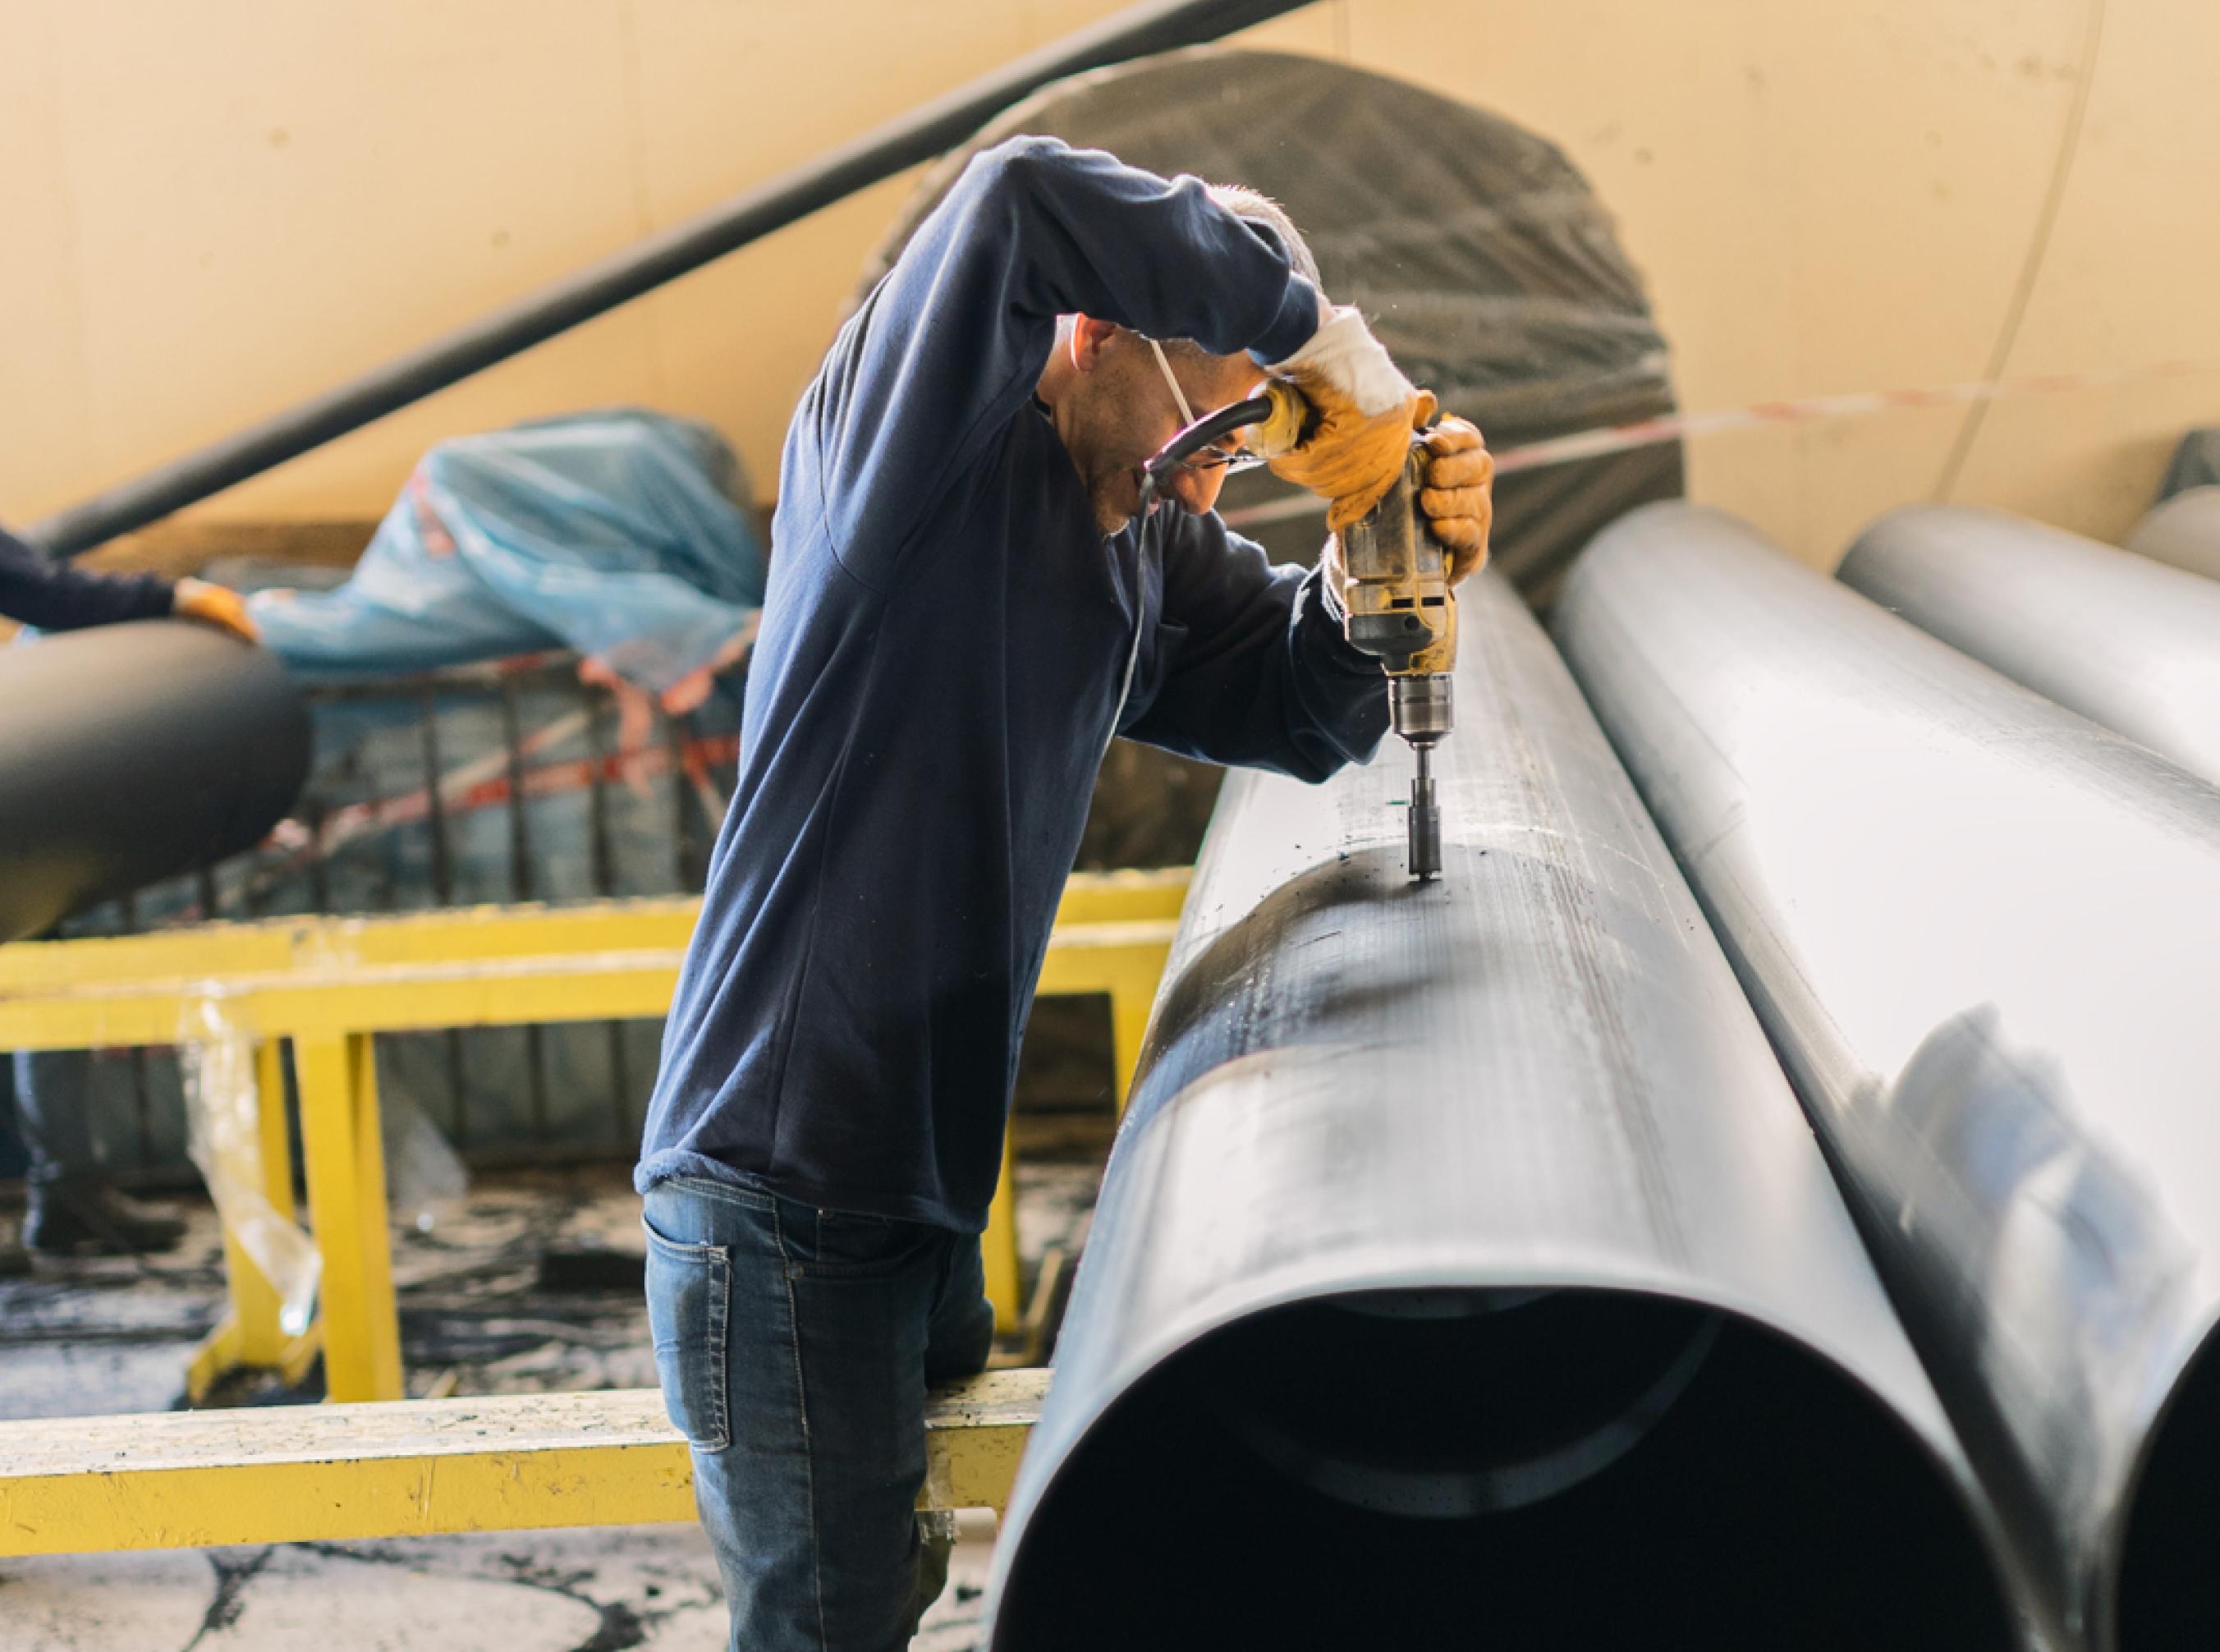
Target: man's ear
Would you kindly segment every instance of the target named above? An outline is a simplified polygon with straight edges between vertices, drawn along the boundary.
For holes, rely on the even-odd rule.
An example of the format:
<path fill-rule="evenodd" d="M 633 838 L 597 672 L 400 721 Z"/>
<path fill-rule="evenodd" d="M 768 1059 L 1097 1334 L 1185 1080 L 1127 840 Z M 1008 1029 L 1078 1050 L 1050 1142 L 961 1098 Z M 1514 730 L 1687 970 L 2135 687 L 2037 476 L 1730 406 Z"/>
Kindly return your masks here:
<path fill-rule="evenodd" d="M 1080 314 L 1076 315 L 1069 336 L 1070 359 L 1075 369 L 1082 372 L 1089 372 L 1097 366 L 1111 340 L 1119 330 L 1116 324 Z"/>

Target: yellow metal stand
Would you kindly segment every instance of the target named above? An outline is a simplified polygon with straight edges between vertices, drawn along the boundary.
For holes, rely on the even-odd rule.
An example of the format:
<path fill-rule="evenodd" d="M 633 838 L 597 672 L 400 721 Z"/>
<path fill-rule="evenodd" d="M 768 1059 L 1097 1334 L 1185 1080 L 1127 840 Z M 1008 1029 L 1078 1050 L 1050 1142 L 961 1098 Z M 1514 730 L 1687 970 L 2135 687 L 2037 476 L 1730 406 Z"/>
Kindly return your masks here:
<path fill-rule="evenodd" d="M 1000 1178 L 982 1239 L 982 1262 L 986 1295 L 995 1309 L 997 1330 L 1006 1332 L 1020 1322 L 1023 1303 L 1014 1175 L 1015 1157 L 1013 1130 L 1006 1129 Z"/>
<path fill-rule="evenodd" d="M 648 1389 L 569 1394 L 508 1395 L 320 1408 L 285 1407 L 0 1423 L 0 1557 L 77 1552 L 365 1539 L 473 1531 L 687 1521 L 695 1518 L 687 1444 L 667 1422 L 658 1390 Z M 1026 1439 L 1049 1385 L 1045 1369 L 991 1373 L 936 1392 L 926 1410 L 926 1474 L 920 1508 L 1004 1507 Z"/>
<path fill-rule="evenodd" d="M 399 1400 L 404 1392 L 392 1277 L 372 1039 L 377 1032 L 661 1016 L 666 1013 L 699 903 L 667 900 L 454 911 L 399 918 L 221 925 L 120 939 L 26 943 L 0 948 L 0 1049 L 71 1049 L 173 1044 L 215 1002 L 224 1022 L 258 1040 L 259 1166 L 241 1168 L 281 1213 L 292 1210 L 280 1047 L 293 1041 L 311 1217 L 321 1266 L 320 1325 L 299 1339 L 284 1334 L 276 1294 L 232 1234 L 225 1239 L 231 1313 L 193 1356 L 188 1391 L 201 1395 L 228 1368 L 269 1366 L 297 1381 L 321 1343 L 334 1400 Z M 1067 887 L 1038 988 L 1042 994 L 1106 994 L 1111 999 L 1119 1106 L 1123 1107 L 1188 879 L 1185 871 L 1074 875 Z M 1003 1331 L 1022 1324 L 1012 1158 L 1007 1147 L 984 1246 L 989 1294 Z"/>
<path fill-rule="evenodd" d="M 228 1314 L 196 1349 L 185 1374 L 188 1397 L 200 1404 L 223 1373 L 241 1367 L 273 1369 L 290 1385 L 303 1380 L 321 1346 L 321 1326 L 311 1325 L 303 1336 L 289 1337 L 283 1326 L 279 1294 L 228 1228 L 224 1233 L 224 1260 L 231 1306 Z M 290 1221 L 294 1214 L 290 1146 L 287 1137 L 283 1047 L 267 1040 L 256 1047 L 257 1152 L 253 1164 L 227 1166 L 229 1180 L 259 1188 L 273 1212 Z"/>
<path fill-rule="evenodd" d="M 321 1281 L 327 1387 L 330 1399 L 339 1401 L 397 1399 L 404 1393 L 396 1306 L 391 1274 L 384 1163 L 372 1044 L 368 1032 L 296 1038 L 295 1044 L 310 1210 L 322 1263 Z"/>

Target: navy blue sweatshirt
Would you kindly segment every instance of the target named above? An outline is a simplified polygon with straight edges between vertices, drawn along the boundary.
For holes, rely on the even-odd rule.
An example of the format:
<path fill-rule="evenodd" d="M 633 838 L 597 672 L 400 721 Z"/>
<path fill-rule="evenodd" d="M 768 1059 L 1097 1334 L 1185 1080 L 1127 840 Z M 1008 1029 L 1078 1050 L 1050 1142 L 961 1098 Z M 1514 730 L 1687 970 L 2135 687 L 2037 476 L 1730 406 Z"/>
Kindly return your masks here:
<path fill-rule="evenodd" d="M 1219 520 L 1167 507 L 1107 538 L 1035 391 L 1062 313 L 1082 312 L 1149 334 L 1279 360 L 1314 331 L 1319 302 L 1275 236 L 1219 208 L 1192 178 L 1171 183 L 1099 153 L 1028 137 L 977 156 L 833 344 L 788 433 L 766 608 L 746 681 L 739 777 L 667 1027 L 636 1181 L 641 1191 L 676 1174 L 708 1176 L 820 1206 L 977 1231 L 987 1219 L 1020 1038 L 1101 757 L 1116 733 L 1201 758 L 1268 767 L 1314 782 L 1373 751 L 1388 725 L 1384 676 L 1344 640 L 1311 573 L 1269 563 Z"/>
<path fill-rule="evenodd" d="M 164 617 L 172 613 L 173 584 L 154 575 L 109 576 L 83 570 L 49 560 L 41 551 L 0 527 L 0 616 L 47 631 L 64 631 L 130 620 Z"/>

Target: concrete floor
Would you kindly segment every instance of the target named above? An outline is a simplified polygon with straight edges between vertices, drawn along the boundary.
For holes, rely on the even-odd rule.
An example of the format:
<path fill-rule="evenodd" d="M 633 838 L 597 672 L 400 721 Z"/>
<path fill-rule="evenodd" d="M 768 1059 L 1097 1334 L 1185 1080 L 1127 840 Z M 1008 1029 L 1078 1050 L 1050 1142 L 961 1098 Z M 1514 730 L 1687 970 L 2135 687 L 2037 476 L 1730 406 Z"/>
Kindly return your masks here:
<path fill-rule="evenodd" d="M 497 1534 L 340 1545 L 317 1544 L 0 1561 L 0 1649 L 17 1652 L 295 1652 L 306 1646 L 358 1652 L 724 1652 L 727 1626 L 714 1565 L 698 1527 L 650 1526 L 564 1532 Z M 972 1652 L 992 1543 L 992 1517 L 965 1517 L 969 1528 L 952 1562 L 951 1587 L 929 1615 L 913 1652 Z"/>
<path fill-rule="evenodd" d="M 296 1652 L 309 1643 L 335 1652 L 713 1652 L 726 1646 L 725 1617 L 714 1562 L 699 1529 L 684 1525 L 0 1561 L 0 1652 Z M 546 1254 L 639 1253 L 638 1203 L 621 1166 L 483 1178 L 427 1232 L 396 1231 L 395 1262 L 412 1394 L 451 1370 L 461 1393 L 652 1386 L 655 1376 L 637 1284 L 556 1290 L 540 1271 Z M 30 1280 L 0 1281 L 0 1417 L 22 1418 L 163 1410 L 178 1402 L 184 1359 L 221 1306 L 216 1227 L 205 1204 L 182 1204 L 193 1231 L 181 1251 L 144 1265 L 127 1261 L 44 1263 Z M 1032 1265 L 1045 1244 L 1075 1244 L 1082 1237 L 1102 1151 L 1083 1130 L 1021 1170 L 1020 1224 Z M 949 1589 L 928 1617 L 915 1652 L 971 1652 L 992 1544 L 992 1516 L 966 1515 Z M 233 1401 L 265 1403 L 279 1396 L 241 1391 Z"/>

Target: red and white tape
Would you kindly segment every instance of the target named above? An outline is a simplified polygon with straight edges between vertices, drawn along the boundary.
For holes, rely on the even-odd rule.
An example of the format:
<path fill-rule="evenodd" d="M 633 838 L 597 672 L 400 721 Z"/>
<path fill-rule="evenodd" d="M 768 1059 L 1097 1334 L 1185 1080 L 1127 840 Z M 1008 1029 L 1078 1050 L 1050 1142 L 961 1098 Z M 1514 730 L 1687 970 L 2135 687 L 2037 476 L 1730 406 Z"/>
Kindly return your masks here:
<path fill-rule="evenodd" d="M 1671 415 L 1550 438 L 1496 452 L 1496 473 L 1502 476 L 1743 428 L 1837 421 L 1886 413 L 2220 373 L 2220 361 L 2175 359 L 2110 371 L 2025 376 L 1942 385 L 1757 402 L 1731 408 Z M 518 753 L 527 798 L 540 798 L 582 789 L 596 781 L 639 782 L 669 772 L 673 757 L 666 749 L 533 765 L 527 759 L 585 732 L 586 716 L 578 712 L 558 718 L 524 737 Z M 312 843 L 292 845 L 293 853 L 278 870 L 293 870 L 311 855 L 328 855 L 350 842 L 427 820 L 433 812 L 430 788 L 346 806 L 327 816 Z M 442 814 L 455 815 L 505 805 L 511 800 L 508 753 L 499 751 L 455 766 L 437 782 Z M 721 820 L 722 805 L 707 778 L 709 765 L 734 759 L 738 740 L 727 737 L 684 742 L 678 759 L 714 820 Z M 1239 528 L 1322 513 L 1325 501 L 1306 493 L 1224 514 L 1227 525 Z M 532 655 L 471 668 L 473 676 L 496 676 L 546 664 L 558 656 Z"/>
<path fill-rule="evenodd" d="M 1497 452 L 1495 458 L 1498 477 L 1734 430 L 1774 425 L 1812 423 L 2013 396 L 2049 394 L 2220 373 L 2220 361 L 2177 359 L 2108 371 L 2024 376 L 1942 385 L 1757 402 L 1730 408 L 1666 415 L 1566 434 Z M 1319 514 L 1326 502 L 1307 493 L 1223 514 L 1227 524 L 1236 528 Z"/>

